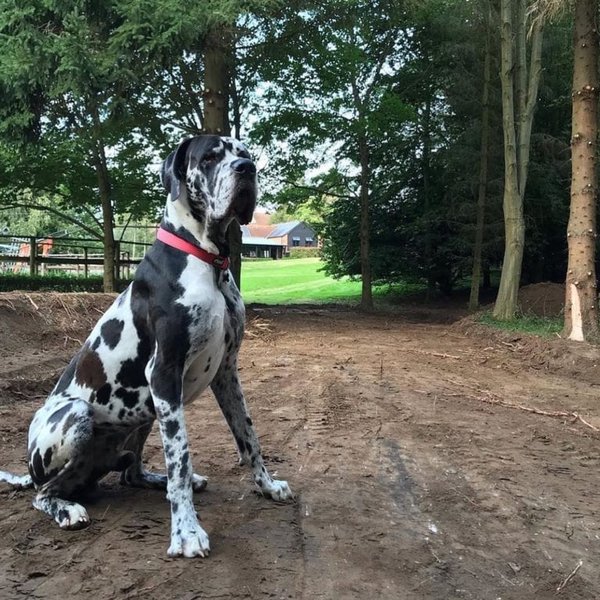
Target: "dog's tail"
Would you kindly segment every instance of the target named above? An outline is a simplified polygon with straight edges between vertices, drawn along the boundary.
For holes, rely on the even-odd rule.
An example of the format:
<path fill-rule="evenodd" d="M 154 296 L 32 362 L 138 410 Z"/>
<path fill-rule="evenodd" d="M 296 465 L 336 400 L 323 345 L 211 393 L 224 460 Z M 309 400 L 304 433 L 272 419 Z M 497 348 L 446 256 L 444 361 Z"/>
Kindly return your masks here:
<path fill-rule="evenodd" d="M 34 485 L 32 479 L 30 475 L 24 475 L 20 476 L 4 471 L 0 471 L 0 482 L 5 482 L 12 486 L 13 488 L 18 489 L 23 489 L 32 488 Z"/>

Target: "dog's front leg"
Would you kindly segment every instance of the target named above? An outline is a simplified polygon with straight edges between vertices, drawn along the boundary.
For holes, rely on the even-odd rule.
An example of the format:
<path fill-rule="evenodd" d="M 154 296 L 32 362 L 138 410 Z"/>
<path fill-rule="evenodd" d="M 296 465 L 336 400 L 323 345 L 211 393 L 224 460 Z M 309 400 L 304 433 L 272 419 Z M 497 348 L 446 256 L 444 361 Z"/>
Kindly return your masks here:
<path fill-rule="evenodd" d="M 168 556 L 207 557 L 210 551 L 208 536 L 199 523 L 193 503 L 193 473 L 184 415 L 182 396 L 182 379 L 172 367 L 166 368 L 155 359 L 148 377 L 158 420 L 163 444 L 167 474 L 167 493 L 171 506 L 171 542 L 168 551 Z"/>
<path fill-rule="evenodd" d="M 236 441 L 240 458 L 240 464 L 250 464 L 255 482 L 260 489 L 262 494 L 277 501 L 287 501 L 293 499 L 292 491 L 286 481 L 273 479 L 266 468 L 256 433 L 247 408 L 237 370 L 237 362 L 235 358 L 231 363 L 225 359 L 211 384 L 212 389 Z"/>

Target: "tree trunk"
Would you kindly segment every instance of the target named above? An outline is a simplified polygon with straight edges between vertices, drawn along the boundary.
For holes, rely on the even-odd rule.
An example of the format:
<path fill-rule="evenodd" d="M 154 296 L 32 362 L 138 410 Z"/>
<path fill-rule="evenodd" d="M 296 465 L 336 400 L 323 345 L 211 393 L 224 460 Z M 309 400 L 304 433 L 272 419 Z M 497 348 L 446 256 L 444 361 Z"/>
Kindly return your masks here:
<path fill-rule="evenodd" d="M 92 159 L 97 178 L 102 211 L 103 243 L 103 292 L 111 293 L 117 291 L 116 281 L 117 277 L 115 256 L 116 248 L 114 236 L 114 214 L 111 197 L 112 196 L 110 178 L 101 132 L 101 122 L 97 106 L 92 103 L 90 109 L 94 125 L 93 155 Z"/>
<path fill-rule="evenodd" d="M 531 62 L 528 76 L 523 76 L 526 69 L 525 32 L 527 24 L 523 18 L 523 0 L 516 0 L 519 4 L 516 12 L 519 16 L 516 34 L 513 22 L 513 3 L 509 0 L 501 0 L 501 74 L 505 169 L 503 204 L 505 227 L 505 248 L 500 285 L 493 313 L 495 318 L 502 320 L 513 320 L 516 312 L 524 246 L 525 225 L 523 215 L 523 204 L 528 168 L 531 130 L 541 68 L 542 26 L 541 18 L 535 22 L 532 29 Z M 515 91 L 517 98 L 517 119 L 515 115 Z M 516 53 L 513 43 L 513 37 L 517 40 Z"/>
<path fill-rule="evenodd" d="M 424 235 L 425 264 L 427 269 L 427 284 L 426 299 L 429 300 L 435 289 L 435 279 L 433 271 L 433 247 L 431 231 L 430 164 L 431 150 L 431 97 L 429 94 L 426 100 L 423 121 L 423 140 L 422 163 L 423 203 L 423 207 L 426 225 L 426 229 Z"/>
<path fill-rule="evenodd" d="M 485 210 L 487 186 L 489 145 L 489 94 L 491 75 L 491 6 L 490 4 L 486 24 L 486 34 L 482 98 L 481 138 L 480 163 L 476 217 L 476 225 L 470 297 L 469 302 L 469 310 L 476 310 L 479 305 L 479 294 L 481 278 L 483 241 L 485 220 Z"/>
<path fill-rule="evenodd" d="M 103 286 L 104 292 L 117 292 L 116 277 L 115 249 L 116 249 L 113 226 L 114 218 L 111 197 L 111 189 L 109 176 L 104 155 L 104 149 L 98 142 L 96 150 L 98 159 L 95 165 L 96 174 L 98 182 L 103 220 L 103 242 L 104 248 L 103 267 L 104 271 L 103 276 Z"/>
<path fill-rule="evenodd" d="M 230 32 L 223 28 L 214 28 L 207 37 L 204 53 L 205 68 L 204 79 L 204 112 L 203 133 L 229 136 L 231 132 L 229 117 L 229 104 L 231 89 L 231 65 L 234 51 L 233 46 L 233 40 Z M 230 268 L 237 286 L 241 288 L 241 262 L 242 236 L 239 224 L 235 219 L 230 225 L 227 231 L 230 254 Z"/>
<path fill-rule="evenodd" d="M 568 226 L 568 270 L 566 280 L 565 321 L 564 335 L 572 340 L 581 341 L 597 338 L 598 332 L 597 292 L 595 266 L 597 163 L 596 153 L 598 128 L 598 52 L 599 40 L 597 26 L 598 0 L 575 0 L 572 112 L 572 170 L 570 216 Z"/>
<path fill-rule="evenodd" d="M 370 217 L 369 194 L 370 164 L 370 158 L 366 133 L 362 132 L 359 136 L 360 184 L 360 251 L 361 273 L 362 284 L 361 291 L 361 309 L 368 311 L 373 310 L 372 286 L 370 256 Z"/>

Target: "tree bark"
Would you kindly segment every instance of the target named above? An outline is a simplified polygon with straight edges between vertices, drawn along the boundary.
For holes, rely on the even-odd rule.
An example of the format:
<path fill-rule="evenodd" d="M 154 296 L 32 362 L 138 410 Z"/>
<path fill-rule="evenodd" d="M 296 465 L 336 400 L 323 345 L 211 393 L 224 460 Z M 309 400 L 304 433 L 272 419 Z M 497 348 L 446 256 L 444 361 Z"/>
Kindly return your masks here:
<path fill-rule="evenodd" d="M 205 68 L 204 79 L 204 114 L 203 133 L 221 135 L 230 135 L 231 129 L 229 118 L 229 106 L 231 91 L 231 83 L 232 61 L 234 52 L 232 35 L 225 27 L 212 29 L 207 37 L 204 53 Z M 241 263 L 242 235 L 239 223 L 234 219 L 230 225 L 227 232 L 230 255 L 230 269 L 237 286 L 241 288 Z"/>
<path fill-rule="evenodd" d="M 94 137 L 92 151 L 93 155 L 92 159 L 97 179 L 103 220 L 102 224 L 104 253 L 103 260 L 103 292 L 111 293 L 117 291 L 117 279 L 115 255 L 116 247 L 114 236 L 114 213 L 112 203 L 112 193 L 109 173 L 104 146 L 100 130 L 101 124 L 97 106 L 92 104 L 90 112 L 94 125 Z"/>
<path fill-rule="evenodd" d="M 361 132 L 358 139 L 359 145 L 360 175 L 360 251 L 361 273 L 362 284 L 361 291 L 361 309 L 368 311 L 373 310 L 372 283 L 370 256 L 370 207 L 369 190 L 370 168 L 370 160 L 368 144 L 366 133 Z"/>
<path fill-rule="evenodd" d="M 479 294 L 481 278 L 483 241 L 485 221 L 485 211 L 487 187 L 489 151 L 489 95 L 491 75 L 491 6 L 490 4 L 486 24 L 486 32 L 482 100 L 481 135 L 479 182 L 476 212 L 476 225 L 470 297 L 469 302 L 469 310 L 476 310 L 479 305 Z"/>
<path fill-rule="evenodd" d="M 425 104 L 423 120 L 423 140 L 422 163 L 423 205 L 423 209 L 427 224 L 424 236 L 425 263 L 427 266 L 427 284 L 426 299 L 429 300 L 435 289 L 435 278 L 433 272 L 433 247 L 431 231 L 430 164 L 431 150 L 431 95 L 428 95 Z"/>
<path fill-rule="evenodd" d="M 117 291 L 117 279 L 115 257 L 115 243 L 113 226 L 114 224 L 114 218 L 111 197 L 111 189 L 109 176 L 104 155 L 104 149 L 98 142 L 96 150 L 96 162 L 95 167 L 99 190 L 103 220 L 103 242 L 104 248 L 103 267 L 104 271 L 103 276 L 103 291 L 108 293 Z"/>
<path fill-rule="evenodd" d="M 597 291 L 595 265 L 597 165 L 598 105 L 598 57 L 599 53 L 598 18 L 598 0 L 576 0 L 574 26 L 574 53 L 572 107 L 572 170 L 570 216 L 568 226 L 568 268 L 566 280 L 565 317 L 564 335 L 572 340 L 580 341 L 597 339 L 598 331 Z"/>
<path fill-rule="evenodd" d="M 542 19 L 538 19 L 533 26 L 531 49 L 531 65 L 528 76 L 523 76 L 527 69 L 526 54 L 523 49 L 527 24 L 521 17 L 525 8 L 519 3 L 516 11 L 519 16 L 516 33 L 513 18 L 513 1 L 501 0 L 500 6 L 501 22 L 501 75 L 505 168 L 503 206 L 505 226 L 505 248 L 500 285 L 493 313 L 494 317 L 501 320 L 513 320 L 516 314 L 523 255 L 525 227 L 523 215 L 523 205 L 529 159 L 531 129 L 541 69 Z M 515 94 L 517 98 L 517 111 L 515 116 Z M 516 51 L 513 42 L 513 38 L 517 40 Z M 516 0 L 521 4 L 525 0 Z"/>

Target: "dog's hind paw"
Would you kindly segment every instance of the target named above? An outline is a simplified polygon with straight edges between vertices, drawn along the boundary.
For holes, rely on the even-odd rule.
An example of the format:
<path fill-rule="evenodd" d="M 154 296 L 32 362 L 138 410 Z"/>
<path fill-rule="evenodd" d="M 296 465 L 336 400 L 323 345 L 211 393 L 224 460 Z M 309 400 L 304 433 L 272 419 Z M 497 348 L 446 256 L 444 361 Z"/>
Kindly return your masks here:
<path fill-rule="evenodd" d="M 206 477 L 194 473 L 192 477 L 192 487 L 194 492 L 199 492 L 204 490 L 207 486 L 208 481 Z"/>
<path fill-rule="evenodd" d="M 293 500 L 294 496 L 287 482 L 282 480 L 273 480 L 270 482 L 265 482 L 261 487 L 261 491 L 263 495 L 275 501 L 282 502 Z"/>
<path fill-rule="evenodd" d="M 58 523 L 60 528 L 68 530 L 77 530 L 87 527 L 90 523 L 90 519 L 86 510 L 83 506 L 75 503 L 71 503 L 58 511 L 55 517 L 56 522 Z"/>
<path fill-rule="evenodd" d="M 186 531 L 179 530 L 172 532 L 171 539 L 171 544 L 167 552 L 168 556 L 173 557 L 183 556 L 188 558 L 199 557 L 208 557 L 210 550 L 209 539 L 206 533 L 198 523 L 195 527 L 191 527 Z"/>

